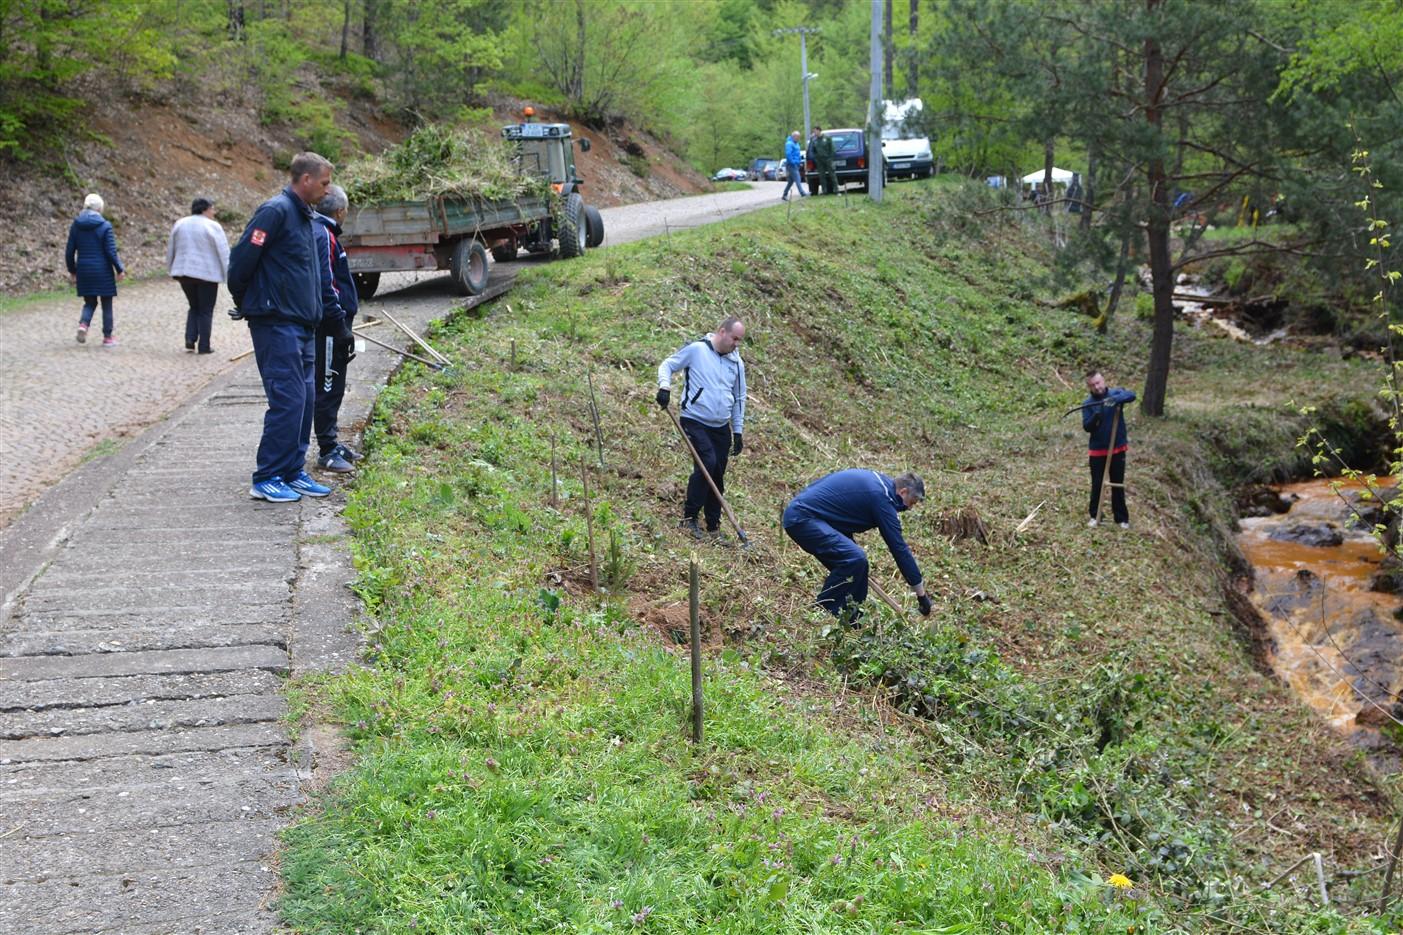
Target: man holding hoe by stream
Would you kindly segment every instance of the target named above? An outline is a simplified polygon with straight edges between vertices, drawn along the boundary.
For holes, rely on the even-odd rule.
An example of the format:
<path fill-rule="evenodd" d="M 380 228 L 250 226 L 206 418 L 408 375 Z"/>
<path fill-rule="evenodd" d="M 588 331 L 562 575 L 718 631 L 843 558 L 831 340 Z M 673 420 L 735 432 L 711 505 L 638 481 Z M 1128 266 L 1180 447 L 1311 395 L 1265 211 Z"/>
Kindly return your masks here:
<path fill-rule="evenodd" d="M 1122 530 L 1129 528 L 1124 482 L 1128 438 L 1121 406 L 1136 399 L 1135 392 L 1121 387 L 1108 388 L 1104 377 L 1099 370 L 1093 369 L 1086 374 L 1086 384 L 1090 394 L 1081 407 L 1084 430 L 1089 433 L 1088 448 L 1091 484 L 1088 527 L 1098 526 L 1103 485 L 1109 475 L 1114 520 Z"/>

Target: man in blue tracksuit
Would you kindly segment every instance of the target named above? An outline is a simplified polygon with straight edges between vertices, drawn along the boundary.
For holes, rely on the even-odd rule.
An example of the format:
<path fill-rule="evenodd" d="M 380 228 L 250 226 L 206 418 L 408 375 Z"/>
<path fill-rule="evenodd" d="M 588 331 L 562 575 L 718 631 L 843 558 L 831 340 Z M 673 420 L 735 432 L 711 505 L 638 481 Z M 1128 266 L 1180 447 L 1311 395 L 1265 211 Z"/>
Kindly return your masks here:
<path fill-rule="evenodd" d="M 745 370 L 738 349 L 744 338 L 745 327 L 736 316 L 724 319 L 714 333 L 686 345 L 661 363 L 657 373 L 658 384 L 657 403 L 664 410 L 669 406 L 672 375 L 679 370 L 683 372 L 683 394 L 680 406 L 680 424 L 719 491 L 724 492 L 724 478 L 729 456 L 739 455 L 743 446 L 742 437 L 746 396 Z M 682 524 L 697 540 L 703 536 L 697 521 L 699 513 L 704 515 L 707 531 L 718 538 L 722 505 L 695 464 L 688 483 Z"/>
<path fill-rule="evenodd" d="M 315 481 L 305 470 L 305 457 L 313 420 L 315 396 L 315 332 L 323 313 L 321 265 L 312 206 L 324 197 L 331 183 L 332 163 L 314 153 L 300 153 L 291 161 L 289 186 L 258 208 L 230 255 L 228 287 L 240 317 L 246 319 L 268 403 L 249 496 L 275 502 L 292 502 L 304 496 L 325 497 L 331 489 Z"/>
<path fill-rule="evenodd" d="M 1121 387 L 1109 388 L 1099 370 L 1092 370 L 1086 374 L 1086 384 L 1090 393 L 1081 409 L 1084 430 L 1089 433 L 1088 448 L 1091 482 L 1088 527 L 1098 526 L 1103 481 L 1108 456 L 1110 460 L 1109 476 L 1114 520 L 1120 528 L 1129 528 L 1124 483 L 1128 438 L 1122 406 L 1137 399 L 1133 391 Z M 1115 427 L 1115 437 L 1111 436 L 1113 423 Z"/>
<path fill-rule="evenodd" d="M 317 329 L 315 370 L 316 374 L 316 397 L 314 411 L 314 428 L 318 443 L 318 467 L 334 473 L 346 473 L 354 470 L 352 462 L 360 456 L 339 442 L 338 414 L 345 390 L 347 366 L 354 355 L 353 319 L 358 310 L 358 295 L 350 269 L 348 257 L 340 242 L 343 222 L 349 206 L 344 189 L 332 184 L 326 195 L 318 204 L 315 218 L 320 254 L 326 261 L 321 270 L 323 277 L 323 317 Z"/>
<path fill-rule="evenodd" d="M 796 186 L 801 197 L 807 196 L 803 183 L 804 161 L 800 143 L 801 136 L 799 130 L 794 130 L 785 143 L 785 154 L 787 178 L 787 182 L 782 194 L 782 200 L 788 200 L 791 186 Z"/>
<path fill-rule="evenodd" d="M 866 553 L 853 539 L 854 535 L 877 527 L 908 584 L 915 590 L 921 615 L 929 615 L 932 604 L 926 593 L 919 568 L 904 539 L 898 514 L 924 500 L 924 483 L 920 477 L 910 472 L 895 478 L 867 469 L 846 469 L 816 480 L 793 498 L 783 512 L 782 524 L 789 537 L 828 568 L 828 575 L 816 599 L 819 606 L 836 617 L 844 615 L 856 616 L 867 595 L 869 566 Z"/>

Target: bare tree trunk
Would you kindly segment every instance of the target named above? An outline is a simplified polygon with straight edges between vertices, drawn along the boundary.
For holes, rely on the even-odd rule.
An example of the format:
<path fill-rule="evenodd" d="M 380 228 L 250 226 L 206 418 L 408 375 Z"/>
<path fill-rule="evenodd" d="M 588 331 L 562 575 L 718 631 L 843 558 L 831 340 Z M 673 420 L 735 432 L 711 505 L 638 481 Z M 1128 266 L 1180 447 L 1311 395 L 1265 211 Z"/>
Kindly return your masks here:
<path fill-rule="evenodd" d="M 583 103 L 585 58 L 586 52 L 586 21 L 584 0 L 576 0 L 576 52 L 572 66 L 569 96 L 577 103 Z"/>
<path fill-rule="evenodd" d="M 1044 200 L 1043 213 L 1052 213 L 1052 203 L 1054 156 L 1054 140 L 1050 138 L 1045 141 L 1043 193 Z"/>
<path fill-rule="evenodd" d="M 1081 200 L 1081 214 L 1079 220 L 1079 226 L 1081 230 L 1086 231 L 1090 230 L 1092 223 L 1092 217 L 1095 207 L 1095 180 L 1100 154 L 1100 139 L 1094 136 L 1088 143 L 1088 151 L 1087 168 Z"/>
<path fill-rule="evenodd" d="M 380 61 L 379 35 L 381 0 L 364 0 L 363 5 L 362 39 L 363 43 L 363 54 L 373 61 Z"/>
<path fill-rule="evenodd" d="M 339 58 L 344 61 L 347 57 L 352 5 L 351 0 L 343 0 L 343 25 L 341 33 L 341 41 L 339 53 Z"/>
<path fill-rule="evenodd" d="M 884 10 L 883 47 L 883 77 L 884 97 L 889 100 L 894 98 L 893 60 L 894 54 L 893 15 L 893 0 L 886 0 L 883 4 Z"/>
<path fill-rule="evenodd" d="M 909 19 L 908 32 L 909 42 L 907 59 L 908 63 L 907 76 L 907 96 L 913 98 L 918 96 L 918 85 L 919 55 L 917 43 L 918 25 L 918 8 L 919 0 L 909 0 Z"/>
<path fill-rule="evenodd" d="M 1127 222 L 1122 238 L 1115 276 L 1105 309 L 1097 319 L 1096 328 L 1099 334 L 1107 333 L 1110 320 L 1116 311 L 1122 292 L 1129 266 L 1129 247 L 1137 229 Z M 1132 189 L 1129 200 L 1133 201 L 1134 193 Z"/>
<path fill-rule="evenodd" d="M 237 40 L 243 40 L 245 33 L 245 12 L 243 0 L 227 0 L 227 27 L 230 38 Z"/>
<path fill-rule="evenodd" d="M 1148 163 L 1147 172 L 1150 199 L 1146 233 L 1152 279 L 1152 291 L 1154 302 L 1154 323 L 1150 359 L 1141 407 L 1146 416 L 1164 416 L 1173 335 L 1172 272 L 1170 253 L 1170 209 L 1168 185 L 1163 157 L 1157 155 Z M 1145 115 L 1149 125 L 1156 134 L 1162 130 L 1164 93 L 1163 54 L 1157 39 L 1152 36 L 1145 39 Z M 1152 14 L 1162 0 L 1146 0 L 1146 7 Z"/>

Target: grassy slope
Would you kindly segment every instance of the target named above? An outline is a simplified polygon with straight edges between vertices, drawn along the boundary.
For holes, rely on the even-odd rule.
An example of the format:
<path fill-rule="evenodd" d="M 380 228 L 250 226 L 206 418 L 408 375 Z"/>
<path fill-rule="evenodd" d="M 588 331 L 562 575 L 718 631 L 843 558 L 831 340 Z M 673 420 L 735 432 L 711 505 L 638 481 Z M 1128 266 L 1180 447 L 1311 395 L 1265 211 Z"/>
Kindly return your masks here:
<path fill-rule="evenodd" d="M 1147 337 L 1140 323 L 1122 322 L 1099 344 L 1080 319 L 1037 302 L 1052 292 L 1043 257 L 1018 222 L 972 215 L 974 194 L 918 185 L 899 187 L 883 207 L 825 199 L 541 268 L 484 318 L 459 316 L 438 337 L 465 366 L 445 375 L 411 371 L 386 392 L 351 504 L 363 593 L 380 621 L 371 668 L 329 686 L 364 758 L 318 815 L 288 835 L 286 917 L 302 931 L 646 930 L 659 931 L 1100 931 L 1201 929 L 1345 930 L 1285 895 L 1276 903 L 1251 896 L 1248 881 L 1316 847 L 1335 865 L 1356 866 L 1382 837 L 1386 808 L 1356 758 L 1253 665 L 1223 613 L 1217 568 L 1227 504 L 1214 474 L 1268 474 L 1292 457 L 1283 399 L 1368 392 L 1368 372 L 1318 355 L 1248 349 L 1180 333 L 1169 420 L 1132 419 L 1132 533 L 1084 529 L 1084 434 L 1060 411 L 1080 401 L 1079 372 L 1093 360 L 1135 387 Z M 686 744 L 687 667 L 673 642 L 685 628 L 687 543 L 674 528 L 685 469 L 669 424 L 651 402 L 656 361 L 730 312 L 746 317 L 750 394 L 745 451 L 728 476 L 734 506 L 759 544 L 751 557 L 706 548 L 702 605 L 709 643 L 707 744 Z M 779 534 L 777 510 L 809 478 L 851 464 L 925 473 L 930 500 L 905 525 L 939 606 L 931 635 L 883 615 L 863 634 L 829 634 L 807 607 L 820 570 Z M 607 598 L 589 597 L 578 466 L 592 457 L 586 368 L 593 367 L 610 466 L 594 482 Z M 995 532 L 988 547 L 949 543 L 938 531 L 941 512 L 973 505 Z M 1137 879 L 1139 900 L 1114 899 L 1097 879 L 1120 869 Z M 551 435 L 558 441 L 563 502 L 549 507 Z M 878 540 L 873 566 L 892 594 L 904 593 Z M 1022 536 L 1011 529 L 1040 502 L 1039 516 Z M 1258 457 L 1254 440 L 1279 446 Z"/>

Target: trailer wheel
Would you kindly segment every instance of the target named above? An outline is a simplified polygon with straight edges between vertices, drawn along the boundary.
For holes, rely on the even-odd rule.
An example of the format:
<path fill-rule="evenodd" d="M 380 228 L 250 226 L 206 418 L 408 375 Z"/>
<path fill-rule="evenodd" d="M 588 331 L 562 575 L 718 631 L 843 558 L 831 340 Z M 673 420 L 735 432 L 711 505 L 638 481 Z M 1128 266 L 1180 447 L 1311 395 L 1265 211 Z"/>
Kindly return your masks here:
<path fill-rule="evenodd" d="M 567 198 L 559 226 L 558 236 L 560 256 L 564 258 L 572 258 L 582 256 L 587 248 L 588 238 L 583 199 L 578 193 L 571 193 Z"/>
<path fill-rule="evenodd" d="M 353 274 L 353 280 L 356 287 L 358 298 L 364 300 L 372 298 L 377 293 L 381 275 L 378 271 L 369 273 L 359 273 Z"/>
<path fill-rule="evenodd" d="M 604 241 L 604 223 L 600 212 L 593 206 L 585 205 L 585 213 L 587 236 L 587 246 L 592 249 L 597 247 Z"/>
<path fill-rule="evenodd" d="M 492 247 L 490 251 L 494 261 L 499 262 L 510 262 L 515 260 L 518 252 L 518 247 L 516 241 L 512 239 Z"/>
<path fill-rule="evenodd" d="M 454 247 L 450 264 L 450 272 L 455 290 L 461 295 L 479 295 L 486 289 L 489 273 L 489 264 L 487 252 L 481 242 L 472 238 L 463 238 Z"/>

